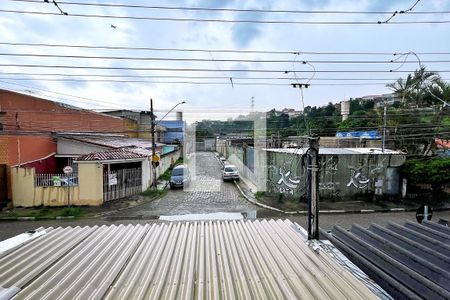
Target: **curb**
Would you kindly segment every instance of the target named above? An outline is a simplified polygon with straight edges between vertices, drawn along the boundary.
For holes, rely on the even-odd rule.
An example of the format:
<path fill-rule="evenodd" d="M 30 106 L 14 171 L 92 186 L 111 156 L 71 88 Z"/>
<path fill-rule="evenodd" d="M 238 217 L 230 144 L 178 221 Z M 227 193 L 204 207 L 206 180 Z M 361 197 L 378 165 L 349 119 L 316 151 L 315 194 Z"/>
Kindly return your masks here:
<path fill-rule="evenodd" d="M 0 222 L 5 221 L 35 221 L 56 220 L 75 219 L 75 216 L 56 216 L 58 217 L 49 218 L 45 218 L 27 217 L 8 217 L 0 218 Z"/>
<path fill-rule="evenodd" d="M 414 212 L 417 210 L 414 208 L 391 208 L 389 209 L 381 209 L 377 210 L 373 209 L 349 210 L 319 210 L 319 214 L 368 214 L 377 213 L 410 212 Z M 281 213 L 288 215 L 296 215 L 294 214 L 303 215 L 307 215 L 309 211 L 286 211 L 266 205 L 258 202 L 252 199 L 244 193 L 242 189 L 237 182 L 234 182 L 236 186 L 244 198 L 251 203 L 260 207 Z M 443 207 L 445 208 L 438 208 L 432 210 L 434 211 L 450 211 L 450 206 L 449 208 Z"/>

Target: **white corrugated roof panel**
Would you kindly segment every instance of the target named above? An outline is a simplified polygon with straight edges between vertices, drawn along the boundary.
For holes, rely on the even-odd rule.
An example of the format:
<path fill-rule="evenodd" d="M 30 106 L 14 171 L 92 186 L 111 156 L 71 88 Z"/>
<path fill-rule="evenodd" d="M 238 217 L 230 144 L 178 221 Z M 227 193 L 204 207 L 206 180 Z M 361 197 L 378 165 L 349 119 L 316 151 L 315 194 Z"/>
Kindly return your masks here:
<path fill-rule="evenodd" d="M 57 228 L 0 258 L 0 287 L 7 291 L 6 296 L 18 291 L 14 297 L 18 299 L 239 299 L 377 299 L 369 289 L 323 251 L 316 252 L 308 246 L 296 225 L 290 221 L 258 220 L 250 221 L 234 220 L 228 221 L 162 222 L 141 225 L 64 228 Z"/>
<path fill-rule="evenodd" d="M 401 151 L 386 149 L 383 151 L 379 148 L 325 148 L 321 147 L 319 150 L 319 154 L 326 155 L 337 155 L 341 154 L 343 155 L 366 154 L 381 155 L 406 154 Z M 305 153 L 308 148 L 268 148 L 263 150 L 270 152 L 285 153 L 301 155 Z"/>

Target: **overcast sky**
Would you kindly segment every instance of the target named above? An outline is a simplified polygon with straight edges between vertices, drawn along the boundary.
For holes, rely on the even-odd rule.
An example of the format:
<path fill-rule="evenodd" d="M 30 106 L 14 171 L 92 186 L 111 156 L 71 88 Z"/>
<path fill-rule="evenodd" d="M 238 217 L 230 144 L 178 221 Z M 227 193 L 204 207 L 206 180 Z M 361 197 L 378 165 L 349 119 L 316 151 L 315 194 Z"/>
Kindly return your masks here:
<path fill-rule="evenodd" d="M 320 63 L 316 61 L 368 60 L 388 61 L 396 57 L 389 55 L 314 55 L 301 52 L 384 52 L 388 53 L 415 52 L 450 52 L 450 24 L 392 24 L 407 21 L 435 21 L 450 20 L 450 14 L 398 14 L 387 24 L 361 25 L 323 25 L 156 21 L 150 20 L 75 17 L 71 14 L 84 14 L 144 17 L 244 20 L 299 21 L 355 21 L 374 22 L 388 20 L 390 14 L 302 14 L 142 9 L 70 5 L 60 0 L 60 7 L 70 15 L 43 15 L 0 12 L 0 42 L 135 47 L 170 48 L 211 50 L 218 49 L 280 51 L 293 51 L 301 54 L 263 54 L 119 50 L 16 46 L 0 45 L 0 64 L 13 66 L 1 66 L 0 87 L 33 93 L 82 107 L 102 109 L 115 108 L 148 109 L 149 98 L 153 98 L 157 110 L 166 110 L 182 100 L 188 101 L 182 108 L 188 112 L 201 112 L 200 118 L 208 118 L 223 111 L 242 112 L 250 109 L 252 96 L 257 110 L 281 109 L 287 107 L 302 110 L 300 90 L 292 88 L 289 83 L 306 83 L 313 76 L 310 87 L 304 90 L 304 105 L 319 105 L 365 95 L 388 93 L 384 85 L 406 73 L 325 73 L 321 71 L 387 71 L 401 67 L 399 71 L 415 70 L 418 66 L 415 57 L 409 56 L 406 64 L 342 64 Z M 234 0 L 212 1 L 153 1 L 75 0 L 84 3 L 107 3 L 160 6 L 287 10 L 390 11 L 405 10 L 411 7 L 416 1 L 357 1 L 335 0 L 287 1 L 240 1 Z M 8 53 L 98 56 L 172 58 L 200 58 L 204 61 L 175 61 L 113 60 L 70 58 L 4 56 Z M 91 69 L 37 68 L 16 67 L 17 64 L 59 65 L 134 68 L 198 68 L 212 70 L 207 72 Z M 49 2 L 27 3 L 2 0 L 1 10 L 35 11 L 58 13 L 58 8 Z M 412 12 L 450 10 L 450 1 L 438 0 L 421 0 Z M 424 63 L 429 70 L 450 71 L 450 63 Z M 277 60 L 286 61 L 281 63 L 241 62 L 224 62 L 220 59 Z M 420 55 L 421 60 L 450 60 L 450 55 Z M 224 77 L 217 79 L 168 78 L 159 76 L 213 76 Z M 28 75 L 57 73 L 67 75 L 112 75 L 117 77 L 101 77 Z M 275 70 L 275 73 L 230 72 L 235 69 L 248 70 Z M 338 85 L 370 82 L 359 79 L 381 79 L 374 85 Z M 220 85 L 166 83 L 170 81 L 207 83 L 216 82 Z M 138 80 L 146 82 L 99 82 L 98 80 Z M 242 83 L 269 83 L 278 85 L 238 85 Z M 44 79 L 60 79 L 66 78 L 78 81 L 49 81 Z M 279 79 L 241 79 L 247 77 L 266 77 Z M 155 76 L 151 78 L 119 77 L 123 76 Z M 450 74 L 442 72 L 442 78 L 448 79 Z M 7 75 L 3 73 L 27 73 L 19 75 Z M 341 78 L 350 81 L 325 80 Z M 54 94 L 46 91 L 62 93 Z"/>

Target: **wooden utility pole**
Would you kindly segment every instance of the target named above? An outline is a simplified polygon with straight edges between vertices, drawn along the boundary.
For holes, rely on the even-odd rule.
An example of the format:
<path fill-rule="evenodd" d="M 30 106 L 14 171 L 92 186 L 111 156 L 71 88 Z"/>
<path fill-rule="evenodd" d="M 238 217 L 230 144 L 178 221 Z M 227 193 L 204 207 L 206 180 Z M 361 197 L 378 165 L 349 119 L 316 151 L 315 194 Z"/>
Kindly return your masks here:
<path fill-rule="evenodd" d="M 318 178 L 319 170 L 319 138 L 309 136 L 308 139 L 307 162 L 307 167 L 306 186 L 307 192 L 308 214 L 308 240 L 315 239 L 319 239 L 319 176 Z"/>

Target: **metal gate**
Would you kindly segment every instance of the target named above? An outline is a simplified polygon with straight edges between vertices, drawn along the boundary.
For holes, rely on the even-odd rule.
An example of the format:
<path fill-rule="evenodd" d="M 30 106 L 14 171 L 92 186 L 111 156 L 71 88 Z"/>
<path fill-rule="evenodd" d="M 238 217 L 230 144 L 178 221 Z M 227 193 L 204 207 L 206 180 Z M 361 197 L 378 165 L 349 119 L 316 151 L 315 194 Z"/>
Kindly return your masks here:
<path fill-rule="evenodd" d="M 4 205 L 7 201 L 8 194 L 7 189 L 7 166 L 4 164 L 0 164 L 0 208 L 4 206 Z"/>
<path fill-rule="evenodd" d="M 116 171 L 112 171 L 104 173 L 103 184 L 103 200 L 108 201 L 122 198 L 138 194 L 142 191 L 142 168 L 135 168 L 133 169 L 124 169 Z"/>

